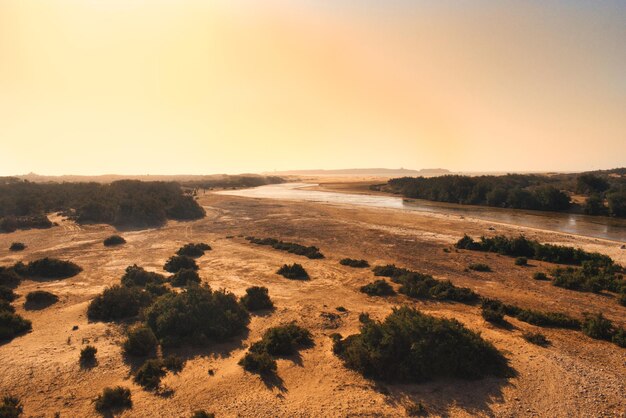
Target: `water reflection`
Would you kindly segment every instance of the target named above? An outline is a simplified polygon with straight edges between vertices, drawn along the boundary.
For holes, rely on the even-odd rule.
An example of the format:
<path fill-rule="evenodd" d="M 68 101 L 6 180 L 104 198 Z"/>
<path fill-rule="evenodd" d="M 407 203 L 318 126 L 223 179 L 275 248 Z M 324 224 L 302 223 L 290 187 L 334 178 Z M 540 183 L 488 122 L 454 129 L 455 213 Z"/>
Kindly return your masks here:
<path fill-rule="evenodd" d="M 556 231 L 585 236 L 626 242 L 626 220 L 602 217 L 594 217 L 582 215 L 550 212 L 515 210 L 475 206 L 469 206 L 421 200 L 403 199 L 399 197 L 331 192 L 312 190 L 307 188 L 313 185 L 304 183 L 285 183 L 285 184 L 262 186 L 257 188 L 221 191 L 217 193 L 246 197 L 279 199 L 336 204 L 347 204 L 361 206 L 450 214 L 515 225 Z"/>

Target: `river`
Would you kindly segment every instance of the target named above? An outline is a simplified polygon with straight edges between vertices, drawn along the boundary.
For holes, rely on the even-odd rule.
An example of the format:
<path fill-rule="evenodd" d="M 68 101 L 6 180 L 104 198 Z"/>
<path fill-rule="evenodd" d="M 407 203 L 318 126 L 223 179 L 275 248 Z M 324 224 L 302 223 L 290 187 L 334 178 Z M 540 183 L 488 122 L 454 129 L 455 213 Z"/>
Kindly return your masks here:
<path fill-rule="evenodd" d="M 494 222 L 553 231 L 596 238 L 606 239 L 621 242 L 626 242 L 626 220 L 603 217 L 597 217 L 575 214 L 551 212 L 518 210 L 466 205 L 462 205 L 422 200 L 406 200 L 400 197 L 379 195 L 354 194 L 313 190 L 309 189 L 314 184 L 302 183 L 286 183 L 274 185 L 261 186 L 255 188 L 221 191 L 217 193 L 244 197 L 316 202 L 326 204 L 338 204 L 446 214 L 450 214 Z"/>

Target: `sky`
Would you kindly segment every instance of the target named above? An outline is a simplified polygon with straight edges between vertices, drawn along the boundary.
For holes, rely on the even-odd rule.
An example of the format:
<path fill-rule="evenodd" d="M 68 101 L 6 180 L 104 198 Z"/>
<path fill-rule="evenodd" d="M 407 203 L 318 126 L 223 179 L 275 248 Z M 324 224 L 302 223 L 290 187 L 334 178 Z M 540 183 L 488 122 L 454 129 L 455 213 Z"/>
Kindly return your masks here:
<path fill-rule="evenodd" d="M 170 0 L 0 0 L 0 174 L 197 174 L 259 172 L 276 170 L 380 167 L 393 168 L 445 168 L 455 171 L 575 171 L 626 166 L 626 1 L 528 0 L 521 1 L 377 0 Z"/>

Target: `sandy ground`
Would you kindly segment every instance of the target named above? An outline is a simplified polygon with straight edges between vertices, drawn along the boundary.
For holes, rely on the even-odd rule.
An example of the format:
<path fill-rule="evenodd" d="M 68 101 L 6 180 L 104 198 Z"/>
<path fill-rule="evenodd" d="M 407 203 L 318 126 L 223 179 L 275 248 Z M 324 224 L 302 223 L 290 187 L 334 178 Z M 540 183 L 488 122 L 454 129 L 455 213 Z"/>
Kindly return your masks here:
<path fill-rule="evenodd" d="M 121 414 L 128 417 L 185 417 L 198 408 L 214 412 L 219 417 L 353 417 L 406 416 L 405 406 L 421 401 L 433 416 L 530 416 L 553 417 L 592 416 L 626 416 L 626 351 L 610 343 L 593 340 L 576 331 L 541 329 L 512 319 L 510 330 L 485 324 L 478 308 L 460 304 L 412 301 L 402 296 L 375 298 L 359 293 L 358 288 L 374 279 L 371 271 L 340 266 L 341 257 L 366 258 L 371 264 L 394 263 L 451 280 L 456 285 L 467 286 L 482 294 L 525 307 L 567 312 L 575 316 L 600 311 L 620 325 L 626 325 L 626 308 L 618 305 L 614 296 L 573 292 L 530 279 L 533 272 L 546 270 L 550 265 L 533 261 L 529 267 L 515 266 L 512 258 L 465 251 L 443 252 L 464 234 L 515 234 L 523 229 L 493 224 L 453 216 L 243 198 L 208 194 L 200 198 L 209 216 L 196 222 L 171 222 L 163 228 L 122 233 L 128 244 L 117 248 L 104 248 L 101 241 L 115 230 L 103 225 L 81 226 L 59 220 L 60 226 L 47 230 L 22 231 L 0 235 L 0 265 L 50 256 L 73 260 L 85 270 L 71 279 L 44 282 L 24 281 L 16 291 L 22 295 L 14 304 L 19 313 L 33 322 L 33 331 L 0 346 L 0 391 L 16 394 L 25 404 L 25 416 L 51 416 L 59 410 L 62 417 L 95 416 L 92 400 L 104 387 L 121 384 L 131 388 L 134 408 Z M 120 346 L 125 325 L 87 322 L 86 307 L 90 300 L 105 287 L 118 282 L 126 266 L 136 263 L 158 272 L 167 258 L 186 242 L 208 242 L 214 249 L 198 260 L 201 277 L 214 288 L 225 288 L 241 296 L 250 285 L 267 285 L 277 308 L 273 313 L 253 317 L 249 333 L 239 340 L 202 349 L 182 349 L 177 353 L 189 360 L 181 373 L 164 378 L 165 390 L 158 394 L 144 391 L 132 382 L 130 365 L 124 361 Z M 491 341 L 506 355 L 518 376 L 512 379 L 444 380 L 412 385 L 395 385 L 372 382 L 349 370 L 332 354 L 329 334 L 338 332 L 345 336 L 358 331 L 358 313 L 365 312 L 380 320 L 395 306 L 408 303 L 436 316 L 456 318 Z M 316 346 L 301 352 L 299 356 L 278 361 L 278 380 L 268 382 L 245 372 L 237 364 L 249 344 L 257 340 L 266 328 L 294 320 L 313 331 Z M 575 245 L 608 254 L 626 265 L 626 252 L 613 242 L 524 229 L 525 234 L 545 242 Z M 274 237 L 320 247 L 326 259 L 312 260 L 246 242 L 242 236 Z M 50 290 L 60 296 L 59 303 L 38 312 L 23 309 L 24 294 L 36 289 Z M 307 282 L 289 281 L 273 273 L 286 262 L 301 262 L 313 278 Z M 81 369 L 78 362 L 80 348 L 89 342 L 98 348 L 98 365 L 92 369 Z M 542 331 L 553 343 L 547 349 L 535 346 L 520 338 L 523 331 Z M 463 272 L 469 262 L 487 262 L 493 273 Z M 12 253 L 7 250 L 12 241 L 23 241 L 29 246 L 25 252 Z M 335 312 L 338 305 L 348 309 L 332 322 L 322 314 Z"/>

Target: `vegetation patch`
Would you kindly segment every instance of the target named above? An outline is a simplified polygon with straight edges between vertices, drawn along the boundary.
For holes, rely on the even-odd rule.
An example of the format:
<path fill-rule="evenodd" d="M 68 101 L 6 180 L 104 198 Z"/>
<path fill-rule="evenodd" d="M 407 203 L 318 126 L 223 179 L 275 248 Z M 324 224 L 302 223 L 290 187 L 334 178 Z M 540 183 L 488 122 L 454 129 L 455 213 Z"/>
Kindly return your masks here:
<path fill-rule="evenodd" d="M 295 263 L 290 265 L 284 264 L 277 272 L 277 274 L 281 275 L 286 278 L 290 279 L 301 280 L 308 280 L 309 276 L 305 269 L 299 264 Z"/>
<path fill-rule="evenodd" d="M 73 262 L 46 257 L 45 258 L 36 260 L 28 263 L 25 272 L 29 277 L 39 277 L 47 279 L 62 279 L 72 277 L 76 275 L 82 271 L 82 268 Z"/>
<path fill-rule="evenodd" d="M 209 285 L 190 287 L 177 294 L 170 293 L 158 298 L 146 312 L 147 323 L 163 346 L 175 346 L 183 343 L 198 344 L 205 344 L 212 341 L 220 342 L 231 338 L 245 331 L 249 322 L 249 314 L 243 305 L 238 302 L 236 296 L 223 290 L 213 291 Z"/>
<path fill-rule="evenodd" d="M 191 418 L 215 418 L 215 414 L 206 412 L 205 410 L 197 410 L 192 413 Z"/>
<path fill-rule="evenodd" d="M 506 324 L 504 317 L 505 313 L 503 304 L 498 301 L 490 299 L 483 299 L 481 303 L 481 314 L 484 319 L 489 322 L 498 325 L 502 325 Z"/>
<path fill-rule="evenodd" d="M 336 339 L 333 350 L 344 362 L 347 367 L 357 371 L 368 377 L 389 381 L 412 382 L 420 382 L 439 377 L 478 378 L 491 375 L 498 376 L 508 376 L 509 372 L 506 359 L 500 354 L 492 344 L 482 339 L 479 334 L 469 330 L 456 320 L 435 318 L 408 307 L 396 308 L 382 323 L 370 320 L 362 322 L 360 333 L 341 339 Z"/>
<path fill-rule="evenodd" d="M 358 259 L 344 258 L 344 259 L 340 260 L 340 264 L 343 265 L 355 268 L 366 268 L 370 266 L 368 262 L 367 261 L 362 259 Z"/>
<path fill-rule="evenodd" d="M 97 349 L 93 345 L 88 345 L 81 349 L 80 353 L 80 357 L 79 361 L 82 366 L 88 366 L 92 365 L 96 363 L 96 357 Z"/>
<path fill-rule="evenodd" d="M 149 285 L 158 285 L 165 282 L 165 277 L 162 275 L 154 272 L 150 272 L 141 267 L 140 267 L 135 264 L 126 268 L 124 274 L 121 279 L 121 285 L 128 287 L 132 287 L 136 286 L 141 287 L 145 287 Z"/>
<path fill-rule="evenodd" d="M 15 252 L 19 251 L 23 251 L 26 247 L 26 246 L 24 243 L 20 242 L 14 242 L 10 245 L 9 250 Z"/>
<path fill-rule="evenodd" d="M 168 373 L 163 363 L 160 359 L 147 359 L 137 371 L 134 377 L 134 381 L 145 389 L 150 390 L 156 390 L 160 385 L 161 379 Z"/>
<path fill-rule="evenodd" d="M 269 296 L 268 289 L 265 287 L 254 286 L 246 289 L 246 294 L 241 299 L 241 303 L 245 306 L 247 310 L 252 311 L 263 310 L 268 309 L 272 309 L 274 306 Z"/>
<path fill-rule="evenodd" d="M 298 255 L 305 256 L 311 259 L 320 259 L 325 257 L 316 246 L 305 246 L 295 243 L 285 242 L 272 238 L 264 238 L 246 237 L 246 239 L 252 243 L 259 245 L 268 245 L 275 249 Z"/>
<path fill-rule="evenodd" d="M 54 294 L 46 291 L 40 290 L 29 292 L 26 296 L 25 309 L 42 309 L 50 306 L 57 302 L 60 299 Z"/>
<path fill-rule="evenodd" d="M 130 389 L 120 386 L 112 388 L 105 388 L 101 394 L 94 400 L 95 409 L 101 413 L 105 413 L 114 410 L 132 409 L 132 402 Z"/>
<path fill-rule="evenodd" d="M 375 280 L 375 281 L 361 287 L 360 291 L 367 294 L 371 296 L 390 296 L 396 294 L 393 288 L 388 282 L 383 279 Z"/>
<path fill-rule="evenodd" d="M 533 344 L 543 347 L 550 345 L 550 343 L 548 339 L 542 334 L 537 332 L 526 332 L 522 334 L 522 336 L 525 340 Z"/>
<path fill-rule="evenodd" d="M 533 275 L 533 279 L 535 280 L 544 281 L 548 281 L 550 280 L 546 274 L 547 273 L 541 272 L 535 272 Z"/>
<path fill-rule="evenodd" d="M 123 344 L 123 348 L 126 354 L 136 356 L 146 356 L 155 352 L 158 344 L 157 338 L 151 328 L 142 324 L 141 326 L 135 327 L 129 330 L 127 337 Z"/>
<path fill-rule="evenodd" d="M 88 318 L 93 321 L 117 321 L 138 315 L 141 309 L 147 306 L 152 302 L 153 298 L 152 294 L 138 287 L 129 287 L 118 285 L 113 285 L 105 290 L 90 302 L 87 312 Z"/>
<path fill-rule="evenodd" d="M 237 363 L 241 366 L 248 372 L 263 375 L 270 375 L 275 373 L 277 369 L 277 364 L 275 359 L 271 355 L 266 352 L 250 352 L 252 351 L 246 353 L 242 359 Z"/>
<path fill-rule="evenodd" d="M 47 229 L 53 226 L 52 222 L 43 214 L 39 215 L 25 216 L 10 216 L 0 217 L 0 232 L 9 233 L 13 232 L 19 229 L 21 230 L 36 229 Z M 0 184 L 0 189 L 2 188 Z"/>
<path fill-rule="evenodd" d="M 515 265 L 522 266 L 527 266 L 528 264 L 528 258 L 526 257 L 517 257 L 515 260 Z"/>
<path fill-rule="evenodd" d="M 107 237 L 103 242 L 104 246 L 110 247 L 111 246 L 116 246 L 121 245 L 126 243 L 125 239 L 119 235 L 114 235 Z"/>
<path fill-rule="evenodd" d="M 593 262 L 583 262 L 581 268 L 565 267 L 567 268 L 556 268 L 551 273 L 554 279 L 552 283 L 556 286 L 572 290 L 597 293 L 603 290 L 615 292 L 626 292 L 626 282 L 623 277 L 621 267 L 614 265 L 604 265 L 600 266 Z"/>
<path fill-rule="evenodd" d="M 2 402 L 0 405 L 0 417 L 5 418 L 16 418 L 20 417 L 23 413 L 23 406 L 19 398 L 9 395 L 5 395 L 2 400 Z"/>
<path fill-rule="evenodd" d="M 471 270 L 477 271 L 480 272 L 490 272 L 492 271 L 490 267 L 486 264 L 482 263 L 471 263 L 473 264 L 469 264 L 468 268 Z"/>
<path fill-rule="evenodd" d="M 8 309 L 4 310 L 0 310 L 0 341 L 8 341 L 32 329 L 31 321 L 25 319 L 19 315 Z"/>
<path fill-rule="evenodd" d="M 16 288 L 21 282 L 22 276 L 16 272 L 16 266 L 18 270 L 19 269 L 23 269 L 24 265 L 20 263 L 16 263 L 16 265 L 12 267 L 4 267 L 0 266 L 0 286 L 3 286 L 11 288 Z"/>
<path fill-rule="evenodd" d="M 293 323 L 285 325 L 269 328 L 264 334 L 261 340 L 255 343 L 250 347 L 250 351 L 257 353 L 265 352 L 273 356 L 288 356 L 296 353 L 299 349 L 313 347 L 313 341 L 311 333 L 307 330 Z"/>
<path fill-rule="evenodd" d="M 185 256 L 193 258 L 198 258 L 205 254 L 206 251 L 210 251 L 211 247 L 207 244 L 203 243 L 189 243 L 180 248 L 179 249 L 176 254 L 180 256 Z"/>
<path fill-rule="evenodd" d="M 175 273 L 183 269 L 199 270 L 199 268 L 193 258 L 185 256 L 176 255 L 169 258 L 165 264 L 163 269 L 171 273 Z"/>
<path fill-rule="evenodd" d="M 192 286 L 200 284 L 201 280 L 200 276 L 195 270 L 191 269 L 183 268 L 170 277 L 169 280 L 172 286 L 179 287 L 185 287 Z"/>
<path fill-rule="evenodd" d="M 14 293 L 13 289 L 7 286 L 0 286 L 0 300 L 3 300 L 9 302 L 9 303 L 14 301 L 18 296 L 18 295 Z"/>

